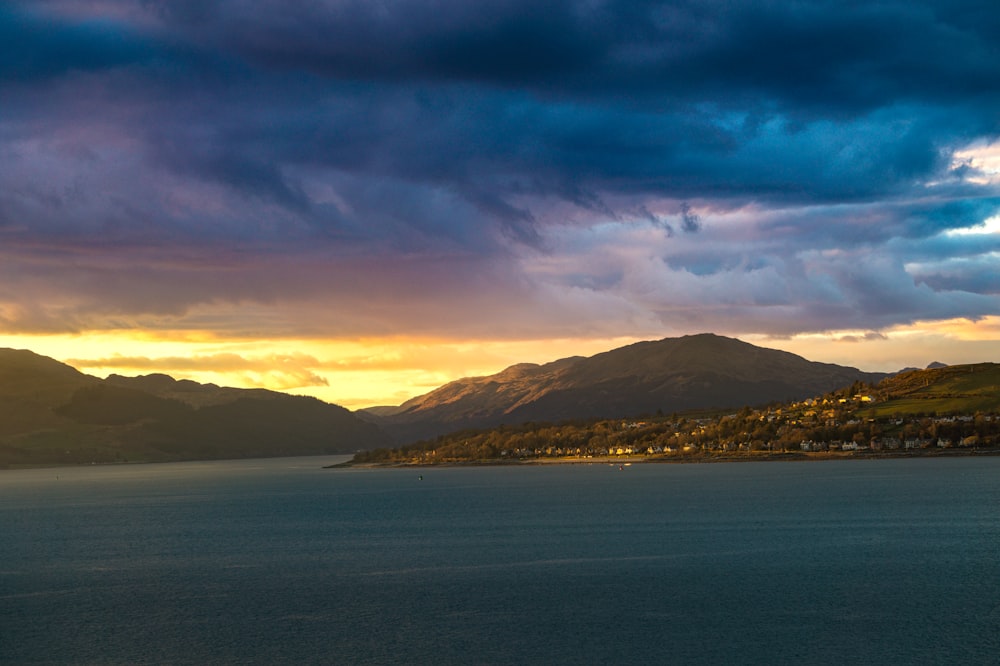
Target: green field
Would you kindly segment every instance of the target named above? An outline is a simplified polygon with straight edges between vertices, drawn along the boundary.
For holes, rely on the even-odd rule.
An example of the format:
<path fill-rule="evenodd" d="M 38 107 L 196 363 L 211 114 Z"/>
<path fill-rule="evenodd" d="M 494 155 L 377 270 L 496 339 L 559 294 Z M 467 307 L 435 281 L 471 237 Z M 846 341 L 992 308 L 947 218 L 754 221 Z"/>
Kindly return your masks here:
<path fill-rule="evenodd" d="M 857 412 L 859 417 L 872 418 L 925 414 L 974 414 L 978 412 L 995 413 L 1000 411 L 1000 364 L 985 363 L 972 365 L 951 366 L 943 368 L 903 373 L 882 382 L 876 389 L 878 403 Z"/>

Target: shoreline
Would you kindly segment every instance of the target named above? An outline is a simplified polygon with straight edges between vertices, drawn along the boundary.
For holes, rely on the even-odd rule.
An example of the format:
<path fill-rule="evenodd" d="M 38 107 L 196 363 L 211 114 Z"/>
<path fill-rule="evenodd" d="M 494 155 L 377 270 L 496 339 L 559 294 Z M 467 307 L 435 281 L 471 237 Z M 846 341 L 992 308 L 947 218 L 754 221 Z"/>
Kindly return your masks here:
<path fill-rule="evenodd" d="M 546 458 L 453 460 L 437 462 L 397 461 L 387 462 L 356 462 L 352 460 L 322 467 L 326 469 L 428 468 L 443 467 L 528 466 L 563 465 L 593 465 L 626 466 L 636 464 L 704 464 L 746 462 L 819 462 L 831 460 L 923 459 L 938 458 L 986 456 L 1000 455 L 1000 448 L 976 449 L 951 448 L 942 449 L 899 452 L 789 452 L 746 455 L 698 455 L 676 456 L 657 455 L 601 456 L 588 457 L 572 456 Z"/>

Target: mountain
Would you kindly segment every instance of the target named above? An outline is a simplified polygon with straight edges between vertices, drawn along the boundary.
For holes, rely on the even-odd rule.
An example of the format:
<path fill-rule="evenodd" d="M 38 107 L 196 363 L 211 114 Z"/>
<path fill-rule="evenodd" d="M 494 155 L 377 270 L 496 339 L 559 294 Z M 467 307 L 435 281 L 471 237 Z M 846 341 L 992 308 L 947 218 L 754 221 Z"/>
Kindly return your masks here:
<path fill-rule="evenodd" d="M 0 349 L 0 465 L 179 460 L 351 452 L 429 437 L 456 430 L 537 421 L 556 421 L 581 418 L 615 418 L 698 409 L 750 406 L 814 396 L 861 381 L 871 384 L 887 376 L 831 364 L 811 362 L 796 355 L 710 334 L 637 343 L 590 357 L 569 357 L 541 365 L 520 363 L 492 376 L 460 379 L 398 406 L 376 408 L 356 413 L 318 400 L 259 389 L 238 389 L 175 379 L 163 374 L 99 379 L 29 351 Z"/>
<path fill-rule="evenodd" d="M 863 457 L 1000 454 L 1000 363 L 981 363 L 912 370 L 887 377 L 874 386 L 851 384 L 808 400 L 769 404 L 759 408 L 654 416 L 637 419 L 578 419 L 561 423 L 531 422 L 492 428 L 461 430 L 409 445 L 358 452 L 350 464 L 432 464 L 466 462 L 503 464 L 542 461 L 632 461 L 653 460 L 677 462 Z"/>
<path fill-rule="evenodd" d="M 80 372 L 55 360 L 23 350 L 0 349 L 0 465 L 65 464 L 88 462 L 159 461 L 343 453 L 388 444 L 388 438 L 377 426 L 362 420 L 344 408 L 309 397 L 293 396 L 261 389 L 234 389 L 156 375 L 130 378 L 115 375 L 103 380 Z"/>
<path fill-rule="evenodd" d="M 71 367 L 51 359 L 26 350 L 0 349 L 0 443 L 11 437 L 40 429 L 55 429 L 65 427 L 70 424 L 52 413 L 53 408 L 69 400 L 75 391 L 83 387 L 99 383 L 100 379 L 83 374 Z"/>
<path fill-rule="evenodd" d="M 887 376 L 882 373 L 867 373 L 851 367 L 812 362 L 791 353 L 759 347 L 734 339 L 708 333 L 633 344 L 589 357 L 572 357 L 541 365 L 519 363 L 493 376 L 460 379 L 395 407 L 366 410 L 366 417 L 377 423 L 402 443 L 466 428 L 478 428 L 540 420 L 551 421 L 581 418 L 614 418 L 693 409 L 737 407 L 806 398 L 849 385 L 857 381 L 873 383 Z"/>

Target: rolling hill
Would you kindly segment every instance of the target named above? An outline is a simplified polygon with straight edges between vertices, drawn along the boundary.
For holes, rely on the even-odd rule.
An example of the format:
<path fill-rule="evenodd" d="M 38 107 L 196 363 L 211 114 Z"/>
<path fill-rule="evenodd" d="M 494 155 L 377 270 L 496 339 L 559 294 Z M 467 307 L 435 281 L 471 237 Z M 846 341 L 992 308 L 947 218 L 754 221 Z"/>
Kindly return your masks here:
<path fill-rule="evenodd" d="M 362 420 L 344 408 L 307 397 L 291 396 L 271 391 L 227 388 L 155 375 L 131 378 L 112 376 L 105 380 L 87 375 L 55 360 L 23 350 L 0 349 L 0 465 L 37 465 L 100 462 L 157 461 L 348 453 L 389 442 L 378 427 Z"/>
<path fill-rule="evenodd" d="M 877 404 L 858 414 L 868 418 L 927 414 L 925 415 L 958 413 L 971 414 L 978 412 L 1000 413 L 1000 365 L 992 362 L 966 365 L 944 366 L 940 364 L 933 364 L 924 370 L 906 371 L 885 379 L 877 387 Z"/>
<path fill-rule="evenodd" d="M 887 375 L 832 364 L 812 362 L 791 353 L 759 347 L 734 339 L 708 333 L 633 344 L 589 357 L 570 357 L 542 365 L 518 364 L 495 375 L 460 379 L 397 406 L 366 410 L 366 417 L 379 424 L 399 442 L 413 441 L 460 429 L 481 428 L 539 420 L 551 421 L 580 418 L 614 418 L 697 409 L 736 407 L 812 397 L 859 381 L 876 383 Z"/>

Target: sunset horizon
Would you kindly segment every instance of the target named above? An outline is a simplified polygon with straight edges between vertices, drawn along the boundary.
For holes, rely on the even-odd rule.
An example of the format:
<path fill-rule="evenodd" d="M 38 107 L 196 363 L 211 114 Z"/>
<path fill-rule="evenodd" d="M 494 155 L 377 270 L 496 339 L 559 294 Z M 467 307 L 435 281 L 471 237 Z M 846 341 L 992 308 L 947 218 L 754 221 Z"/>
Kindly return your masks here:
<path fill-rule="evenodd" d="M 543 364 L 571 356 L 591 356 L 637 342 L 655 340 L 659 337 L 484 341 L 415 340 L 305 341 L 140 340 L 131 345 L 128 339 L 68 336 L 22 337 L 0 337 L 0 347 L 25 349 L 58 360 L 85 373 L 104 378 L 112 374 L 127 376 L 165 374 L 175 378 L 238 388 L 260 388 L 313 397 L 354 410 L 399 404 L 461 378 L 493 375 L 512 365 L 523 363 Z M 858 368 L 867 372 L 893 373 L 906 368 L 923 368 L 934 362 L 955 365 L 994 361 L 994 340 L 970 338 L 957 345 L 955 334 L 944 327 L 941 332 L 904 330 L 885 335 L 846 332 L 778 338 L 749 335 L 726 335 L 757 346 L 791 352 L 808 360 Z M 671 338 L 715 332 L 691 331 L 663 337 Z M 138 356 L 139 351 L 165 351 L 166 355 Z M 104 349 L 116 349 L 105 356 L 96 355 Z M 965 322 L 949 322 L 950 326 L 961 328 Z"/>
<path fill-rule="evenodd" d="M 1000 71 L 997 12 L 977 3 L 891 2 L 872 7 L 787 3 L 734 7 L 724 3 L 484 3 L 243 3 L 229 0 L 201 3 L 49 0 L 7 3 L 0 11 L 0 89 L 0 346 L 33 350 L 96 376 L 162 373 L 181 379 L 312 396 L 353 409 L 399 403 L 461 377 L 493 374 L 513 364 L 595 354 L 634 342 L 708 332 L 868 371 L 1000 360 Z"/>

